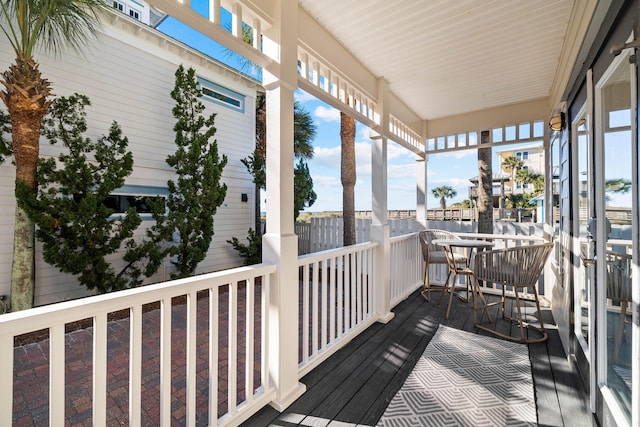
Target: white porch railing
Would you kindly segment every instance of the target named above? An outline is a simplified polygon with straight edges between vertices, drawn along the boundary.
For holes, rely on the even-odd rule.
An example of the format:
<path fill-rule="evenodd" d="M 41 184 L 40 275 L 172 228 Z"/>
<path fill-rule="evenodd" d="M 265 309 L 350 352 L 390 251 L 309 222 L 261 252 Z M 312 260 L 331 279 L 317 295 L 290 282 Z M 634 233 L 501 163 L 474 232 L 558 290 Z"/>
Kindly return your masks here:
<path fill-rule="evenodd" d="M 258 265 L 209 274 L 7 314 L 0 316 L 0 382 L 3 388 L 3 396 L 0 400 L 0 425 L 12 426 L 14 411 L 14 390 L 34 390 L 32 376 L 14 372 L 16 359 L 28 346 L 14 349 L 14 342 L 38 331 L 48 330 L 47 336 L 38 343 L 38 348 L 49 350 L 34 362 L 38 371 L 45 367 L 44 384 L 39 387 L 48 393 L 48 419 L 39 419 L 40 423 L 62 427 L 74 406 L 66 396 L 79 393 L 68 380 L 78 364 L 89 362 L 85 375 L 89 377 L 85 398 L 90 403 L 92 425 L 106 425 L 107 409 L 113 410 L 114 376 L 127 377 L 128 406 L 116 409 L 128 412 L 127 422 L 133 425 L 161 424 L 166 426 L 176 423 L 193 426 L 196 422 L 221 425 L 234 424 L 256 412 L 274 398 L 275 391 L 268 378 L 268 352 L 266 348 L 269 328 L 265 307 L 269 306 L 270 275 L 277 269 L 272 265 Z M 92 355 L 79 354 L 73 339 L 78 334 L 64 333 L 73 323 L 89 320 L 83 330 L 90 336 L 83 347 Z M 126 352 L 124 365 L 129 371 L 116 375 L 111 362 L 122 357 L 113 346 L 114 342 L 121 343 Z M 27 404 L 26 411 L 36 411 L 33 402 L 16 399 L 18 411 L 21 403 Z M 174 407 L 177 399 L 183 407 L 183 417 L 176 419 Z M 155 408 L 144 408 L 150 396 L 156 395 Z M 125 315 L 117 322 L 109 318 L 118 313 Z M 159 407 L 158 419 L 147 419 Z M 41 396 L 33 394 L 27 398 L 41 400 Z M 68 363 L 72 357 L 79 363 Z"/>
<path fill-rule="evenodd" d="M 420 244 L 418 238 L 418 232 L 390 238 L 390 284 L 391 306 L 392 308 L 422 285 L 424 264 Z"/>
<path fill-rule="evenodd" d="M 0 425 L 11 425 L 18 414 L 33 411 L 33 393 L 27 400 L 17 394 L 36 388 L 45 395 L 42 409 L 49 414 L 38 420 L 45 424 L 62 426 L 76 407 L 73 399 L 80 393 L 88 406 L 85 421 L 104 426 L 115 404 L 124 414 L 122 419 L 131 424 L 198 424 L 237 425 L 274 399 L 277 391 L 269 378 L 268 342 L 269 326 L 267 314 L 272 274 L 277 271 L 274 265 L 256 265 L 87 298 L 0 316 L 0 380 L 5 387 L 0 402 Z M 299 333 L 298 374 L 300 378 L 326 359 L 378 319 L 375 288 L 377 266 L 385 260 L 377 259 L 378 244 L 370 242 L 299 257 Z M 421 285 L 424 265 L 416 233 L 390 238 L 390 301 L 392 307 Z M 538 238 L 510 235 L 484 235 L 461 233 L 462 237 L 492 238 L 498 248 L 538 242 Z M 45 332 L 32 347 L 21 343 L 28 335 Z M 32 384 L 32 372 L 44 370 L 44 384 Z M 35 361 L 30 361 L 30 347 L 40 352 Z M 78 390 L 73 379 L 79 376 L 85 380 Z M 116 404 L 115 393 L 125 394 Z M 155 401 L 156 411 L 148 407 L 150 401 Z M 77 371 L 79 362 L 84 370 Z"/>
<path fill-rule="evenodd" d="M 330 250 L 299 257 L 300 301 L 300 327 L 299 372 L 300 378 L 323 361 L 376 320 L 373 288 L 376 259 L 376 243 L 364 243 L 343 248 Z"/>

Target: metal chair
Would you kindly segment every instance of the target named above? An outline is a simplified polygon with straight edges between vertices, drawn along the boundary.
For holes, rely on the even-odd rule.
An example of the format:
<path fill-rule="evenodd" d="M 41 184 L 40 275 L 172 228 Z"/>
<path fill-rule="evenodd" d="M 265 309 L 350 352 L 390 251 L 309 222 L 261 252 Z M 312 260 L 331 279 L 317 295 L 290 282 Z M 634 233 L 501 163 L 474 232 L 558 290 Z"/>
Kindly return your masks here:
<path fill-rule="evenodd" d="M 419 236 L 425 268 L 422 294 L 430 303 L 432 288 L 430 278 L 429 266 L 433 264 L 448 265 L 447 253 L 441 248 L 431 242 L 436 239 L 460 239 L 460 237 L 450 232 L 444 230 L 428 229 L 420 232 Z M 438 302 L 439 304 L 443 294 L 447 291 L 451 272 L 448 270 L 446 280 L 443 287 L 433 289 L 434 292 L 442 292 Z M 465 256 L 461 254 L 454 254 L 455 261 L 459 264 L 465 264 L 466 260 Z M 467 299 L 468 297 L 468 287 L 467 289 Z"/>
<path fill-rule="evenodd" d="M 475 256 L 475 263 L 474 267 L 476 283 L 474 285 L 479 287 L 479 281 L 486 281 L 502 285 L 502 295 L 499 303 L 486 304 L 481 307 L 476 307 L 474 298 L 474 327 L 481 329 L 508 340 L 525 343 L 544 342 L 548 336 L 544 328 L 536 285 L 548 257 L 553 247 L 553 243 L 540 244 L 479 252 Z M 516 338 L 478 324 L 477 319 L 477 310 L 483 309 L 496 304 L 500 305 L 502 309 L 502 318 L 516 322 L 520 329 L 520 337 Z M 539 327 L 532 325 L 524 320 L 522 312 L 522 301 L 520 297 L 520 291 L 532 287 L 534 295 L 538 319 L 540 323 Z M 516 320 L 505 315 L 505 289 L 508 285 L 513 288 L 518 316 Z M 532 338 L 527 337 L 528 330 L 536 330 L 540 336 Z"/>
<path fill-rule="evenodd" d="M 632 291 L 631 266 L 632 256 L 627 254 L 613 251 L 606 251 L 607 298 L 616 303 L 620 303 L 620 317 L 614 341 L 613 359 L 617 360 L 623 336 L 627 311 L 627 304 L 632 301 Z"/>

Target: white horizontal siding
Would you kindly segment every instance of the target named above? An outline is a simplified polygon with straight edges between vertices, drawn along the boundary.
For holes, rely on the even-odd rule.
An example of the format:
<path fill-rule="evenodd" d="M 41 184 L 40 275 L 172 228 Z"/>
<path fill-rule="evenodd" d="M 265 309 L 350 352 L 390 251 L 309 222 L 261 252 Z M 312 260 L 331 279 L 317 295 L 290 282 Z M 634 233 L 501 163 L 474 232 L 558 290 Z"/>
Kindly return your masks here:
<path fill-rule="evenodd" d="M 199 265 L 198 274 L 239 266 L 243 261 L 226 241 L 235 235 L 242 240 L 253 223 L 254 196 L 252 178 L 240 160 L 252 154 L 255 140 L 255 83 L 231 74 L 222 68 L 176 46 L 175 42 L 161 43 L 153 31 L 126 20 L 116 19 L 113 25 L 105 24 L 104 34 L 80 55 L 72 51 L 65 51 L 61 59 L 56 59 L 42 52 L 35 53 L 43 75 L 52 82 L 54 93 L 59 96 L 68 96 L 76 92 L 88 96 L 92 105 L 86 110 L 89 130 L 86 135 L 94 140 L 107 133 L 112 122 L 117 121 L 122 128 L 134 157 L 134 171 L 125 184 L 166 188 L 166 182 L 174 176 L 164 159 L 175 151 L 172 110 L 174 102 L 169 95 L 174 86 L 175 72 L 179 64 L 196 69 L 196 73 L 204 78 L 245 95 L 245 109 L 243 113 L 206 101 L 206 114 L 217 113 L 215 124 L 219 155 L 227 154 L 228 162 L 221 180 L 228 185 L 227 197 L 215 216 L 215 235 L 207 259 Z M 14 190 L 14 168 L 9 161 L 0 166 L 0 207 L 3 213 L 0 219 L 0 294 L 9 294 L 13 244 Z M 37 244 L 36 260 L 36 305 L 42 305 L 85 296 L 91 293 L 78 285 L 74 277 L 62 273 L 42 260 L 41 245 Z M 6 69 L 13 60 L 13 54 L 5 39 L 0 41 L 0 69 Z M 41 146 L 41 156 L 57 156 L 63 149 L 59 146 L 52 146 L 43 140 Z M 167 278 L 171 268 L 167 261 L 167 266 L 146 282 L 153 283 Z M 144 221 L 136 235 L 141 236 L 149 221 Z M 241 202 L 241 192 L 249 196 L 248 202 Z"/>

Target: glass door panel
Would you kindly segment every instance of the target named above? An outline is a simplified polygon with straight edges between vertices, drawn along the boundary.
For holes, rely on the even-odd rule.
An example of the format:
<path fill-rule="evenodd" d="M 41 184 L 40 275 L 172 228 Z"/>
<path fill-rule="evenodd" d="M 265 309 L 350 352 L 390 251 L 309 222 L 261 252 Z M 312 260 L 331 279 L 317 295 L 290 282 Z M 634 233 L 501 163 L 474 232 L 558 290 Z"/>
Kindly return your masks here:
<path fill-rule="evenodd" d="M 577 147 L 575 154 L 575 160 L 576 170 L 573 175 L 574 181 L 573 188 L 576 195 L 576 202 L 577 206 L 574 212 L 576 227 L 575 233 L 579 253 L 583 262 L 578 263 L 574 294 L 574 301 L 576 313 L 575 324 L 575 332 L 584 355 L 589 359 L 589 347 L 591 310 L 590 305 L 591 297 L 590 284 L 594 277 L 594 270 L 593 265 L 590 261 L 594 254 L 589 254 L 592 237 L 588 228 L 589 219 L 594 216 L 592 182 L 592 171 L 589 135 L 587 117 L 584 110 L 575 121 L 572 128 Z"/>
<path fill-rule="evenodd" d="M 601 318 L 600 326 L 599 355 L 604 358 L 604 366 L 600 373 L 600 384 L 606 388 L 605 396 L 611 396 L 611 401 L 604 403 L 615 413 L 621 413 L 627 422 L 631 421 L 632 326 L 631 322 L 632 268 L 632 226 L 634 207 L 632 201 L 633 145 L 632 124 L 632 105 L 631 68 L 626 57 L 613 64 L 611 72 L 606 74 L 604 83 L 599 86 L 599 101 L 601 127 L 602 157 L 596 156 L 596 168 L 602 168 L 602 174 L 598 175 L 600 190 L 599 203 L 604 204 L 605 225 L 598 224 L 599 237 L 598 253 L 604 253 L 598 259 L 599 278 L 604 282 L 598 286 Z"/>

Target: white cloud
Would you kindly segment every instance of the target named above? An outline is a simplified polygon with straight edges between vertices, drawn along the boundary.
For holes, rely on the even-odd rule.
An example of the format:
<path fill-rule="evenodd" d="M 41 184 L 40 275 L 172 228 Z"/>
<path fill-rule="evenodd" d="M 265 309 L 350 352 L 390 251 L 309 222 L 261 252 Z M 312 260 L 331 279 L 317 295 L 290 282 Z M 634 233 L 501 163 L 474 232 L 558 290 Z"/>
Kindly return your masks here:
<path fill-rule="evenodd" d="M 317 106 L 313 112 L 314 117 L 322 121 L 331 122 L 335 121 L 340 122 L 340 111 L 331 107 Z"/>
<path fill-rule="evenodd" d="M 388 179 L 400 179 L 411 178 L 415 182 L 416 173 L 416 169 L 415 164 L 399 164 L 395 165 L 388 165 L 387 171 Z"/>
<path fill-rule="evenodd" d="M 468 149 L 466 150 L 454 151 L 441 153 L 430 155 L 430 161 L 433 159 L 442 159 L 446 158 L 461 159 L 471 157 L 477 157 L 477 149 Z"/>
<path fill-rule="evenodd" d="M 447 185 L 453 187 L 469 187 L 473 185 L 468 179 L 458 178 L 445 178 L 443 179 L 434 179 L 428 181 L 429 186 L 433 186 L 435 187 L 443 185 Z"/>
<path fill-rule="evenodd" d="M 317 101 L 317 98 L 316 98 L 312 95 L 302 90 L 299 89 L 294 92 L 294 99 L 302 103 L 305 103 L 309 101 Z"/>
<path fill-rule="evenodd" d="M 328 187 L 341 187 L 341 182 L 339 176 L 326 176 L 320 175 L 322 176 L 313 176 L 314 189 L 319 186 Z"/>

